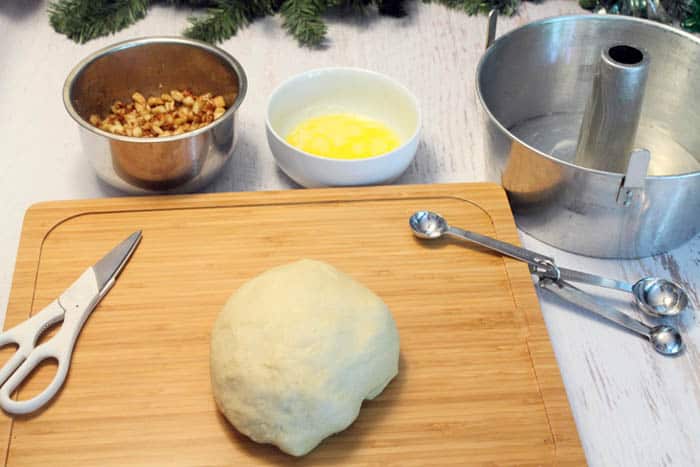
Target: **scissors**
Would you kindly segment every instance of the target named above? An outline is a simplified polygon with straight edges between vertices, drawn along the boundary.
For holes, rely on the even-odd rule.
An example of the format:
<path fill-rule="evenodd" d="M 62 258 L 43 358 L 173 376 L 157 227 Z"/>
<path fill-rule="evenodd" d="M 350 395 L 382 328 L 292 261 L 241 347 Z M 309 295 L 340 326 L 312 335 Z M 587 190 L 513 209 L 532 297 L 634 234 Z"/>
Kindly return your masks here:
<path fill-rule="evenodd" d="M 0 407 L 7 412 L 13 414 L 28 414 L 40 408 L 53 398 L 64 382 L 67 375 L 74 346 L 84 324 L 97 305 L 113 286 L 117 277 L 135 250 L 142 236 L 141 231 L 136 231 L 123 241 L 92 266 L 86 269 L 79 278 L 58 297 L 38 313 L 20 324 L 0 334 L 0 347 L 10 344 L 18 345 L 15 353 L 0 370 Z M 36 367 L 39 363 L 48 359 L 55 359 L 58 363 L 57 372 L 50 384 L 39 394 L 29 400 L 15 401 L 10 396 Z M 51 326 L 62 321 L 59 331 L 52 338 L 37 346 L 37 341 L 41 334 Z"/>

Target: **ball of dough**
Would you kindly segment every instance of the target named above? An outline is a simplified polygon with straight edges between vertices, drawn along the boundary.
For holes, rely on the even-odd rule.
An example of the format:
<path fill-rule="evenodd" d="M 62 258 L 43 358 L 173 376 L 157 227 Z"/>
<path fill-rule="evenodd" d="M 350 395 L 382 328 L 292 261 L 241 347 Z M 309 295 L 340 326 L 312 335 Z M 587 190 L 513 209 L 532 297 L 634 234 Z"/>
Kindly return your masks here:
<path fill-rule="evenodd" d="M 213 392 L 218 407 L 237 430 L 258 442 L 274 444 L 287 453 L 298 456 L 308 453 L 325 438 L 346 428 L 357 418 L 363 400 L 375 398 L 398 373 L 399 337 L 393 317 L 381 299 L 360 283 L 326 263 L 310 260 L 303 260 L 271 269 L 245 283 L 230 298 L 217 318 L 212 332 L 210 361 Z"/>

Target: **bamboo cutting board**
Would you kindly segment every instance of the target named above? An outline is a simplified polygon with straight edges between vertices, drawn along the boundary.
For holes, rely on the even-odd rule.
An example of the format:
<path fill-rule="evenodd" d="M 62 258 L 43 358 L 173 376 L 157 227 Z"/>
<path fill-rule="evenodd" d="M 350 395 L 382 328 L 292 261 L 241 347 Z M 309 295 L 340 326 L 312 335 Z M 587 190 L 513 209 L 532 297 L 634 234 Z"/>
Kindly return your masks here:
<path fill-rule="evenodd" d="M 406 221 L 416 209 L 440 211 L 455 225 L 517 243 L 517 235 L 504 191 L 493 184 L 454 184 L 133 198 L 41 203 L 29 209 L 25 218 L 5 328 L 15 325 L 46 305 L 105 252 L 136 229 L 143 229 L 143 240 L 117 282 L 87 322 L 78 341 L 68 379 L 56 399 L 42 412 L 13 420 L 3 414 L 0 424 L 6 465 L 344 465 L 425 465 L 510 464 L 529 465 L 585 463 L 584 457 L 527 267 L 517 262 L 450 240 L 425 242 L 414 239 Z M 322 259 L 353 276 L 381 296 L 395 316 L 401 339 L 400 372 L 380 397 L 364 404 L 358 420 L 347 430 L 328 439 L 305 458 L 295 459 L 270 446 L 257 444 L 238 434 L 216 410 L 209 385 L 209 335 L 214 319 L 229 295 L 242 283 L 265 269 L 302 258 Z M 20 391 L 21 400 L 39 392 L 53 375 L 51 366 L 40 369 Z"/>

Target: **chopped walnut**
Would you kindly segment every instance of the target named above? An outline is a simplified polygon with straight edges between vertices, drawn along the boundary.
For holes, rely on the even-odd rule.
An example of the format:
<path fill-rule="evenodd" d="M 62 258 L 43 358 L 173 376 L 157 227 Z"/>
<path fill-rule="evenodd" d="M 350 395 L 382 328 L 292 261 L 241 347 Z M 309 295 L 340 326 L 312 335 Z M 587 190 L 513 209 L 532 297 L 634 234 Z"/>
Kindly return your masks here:
<path fill-rule="evenodd" d="M 222 116 L 226 110 L 226 102 L 222 96 L 213 97 L 211 93 L 206 93 L 199 96 L 193 95 L 191 91 L 187 90 L 171 90 L 169 94 L 164 93 L 159 96 L 151 96 L 147 98 L 137 91 L 132 94 L 132 102 L 124 103 L 116 99 L 110 108 L 111 113 L 104 118 L 94 114 L 89 117 L 90 123 L 103 130 L 112 133 L 126 136 L 143 137 L 159 137 L 183 134 L 205 126 Z"/>

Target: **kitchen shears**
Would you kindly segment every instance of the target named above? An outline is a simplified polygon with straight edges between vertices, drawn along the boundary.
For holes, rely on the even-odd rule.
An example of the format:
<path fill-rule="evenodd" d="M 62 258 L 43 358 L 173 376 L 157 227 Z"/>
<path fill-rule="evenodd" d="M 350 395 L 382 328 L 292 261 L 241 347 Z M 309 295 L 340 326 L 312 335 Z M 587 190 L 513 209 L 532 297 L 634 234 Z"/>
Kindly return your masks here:
<path fill-rule="evenodd" d="M 40 408 L 53 398 L 64 382 L 67 375 L 74 346 L 85 322 L 97 305 L 113 286 L 117 277 L 132 255 L 142 237 L 141 231 L 136 231 L 123 241 L 92 266 L 86 269 L 79 278 L 58 297 L 38 313 L 16 326 L 0 334 L 0 348 L 9 344 L 18 345 L 15 353 L 0 370 L 0 406 L 5 411 L 12 414 L 27 414 Z M 18 401 L 12 399 L 11 395 L 40 363 L 48 359 L 55 359 L 59 365 L 52 381 L 41 393 L 30 399 Z M 36 345 L 40 335 L 53 325 L 62 321 L 62 325 L 55 335 L 41 345 Z"/>

